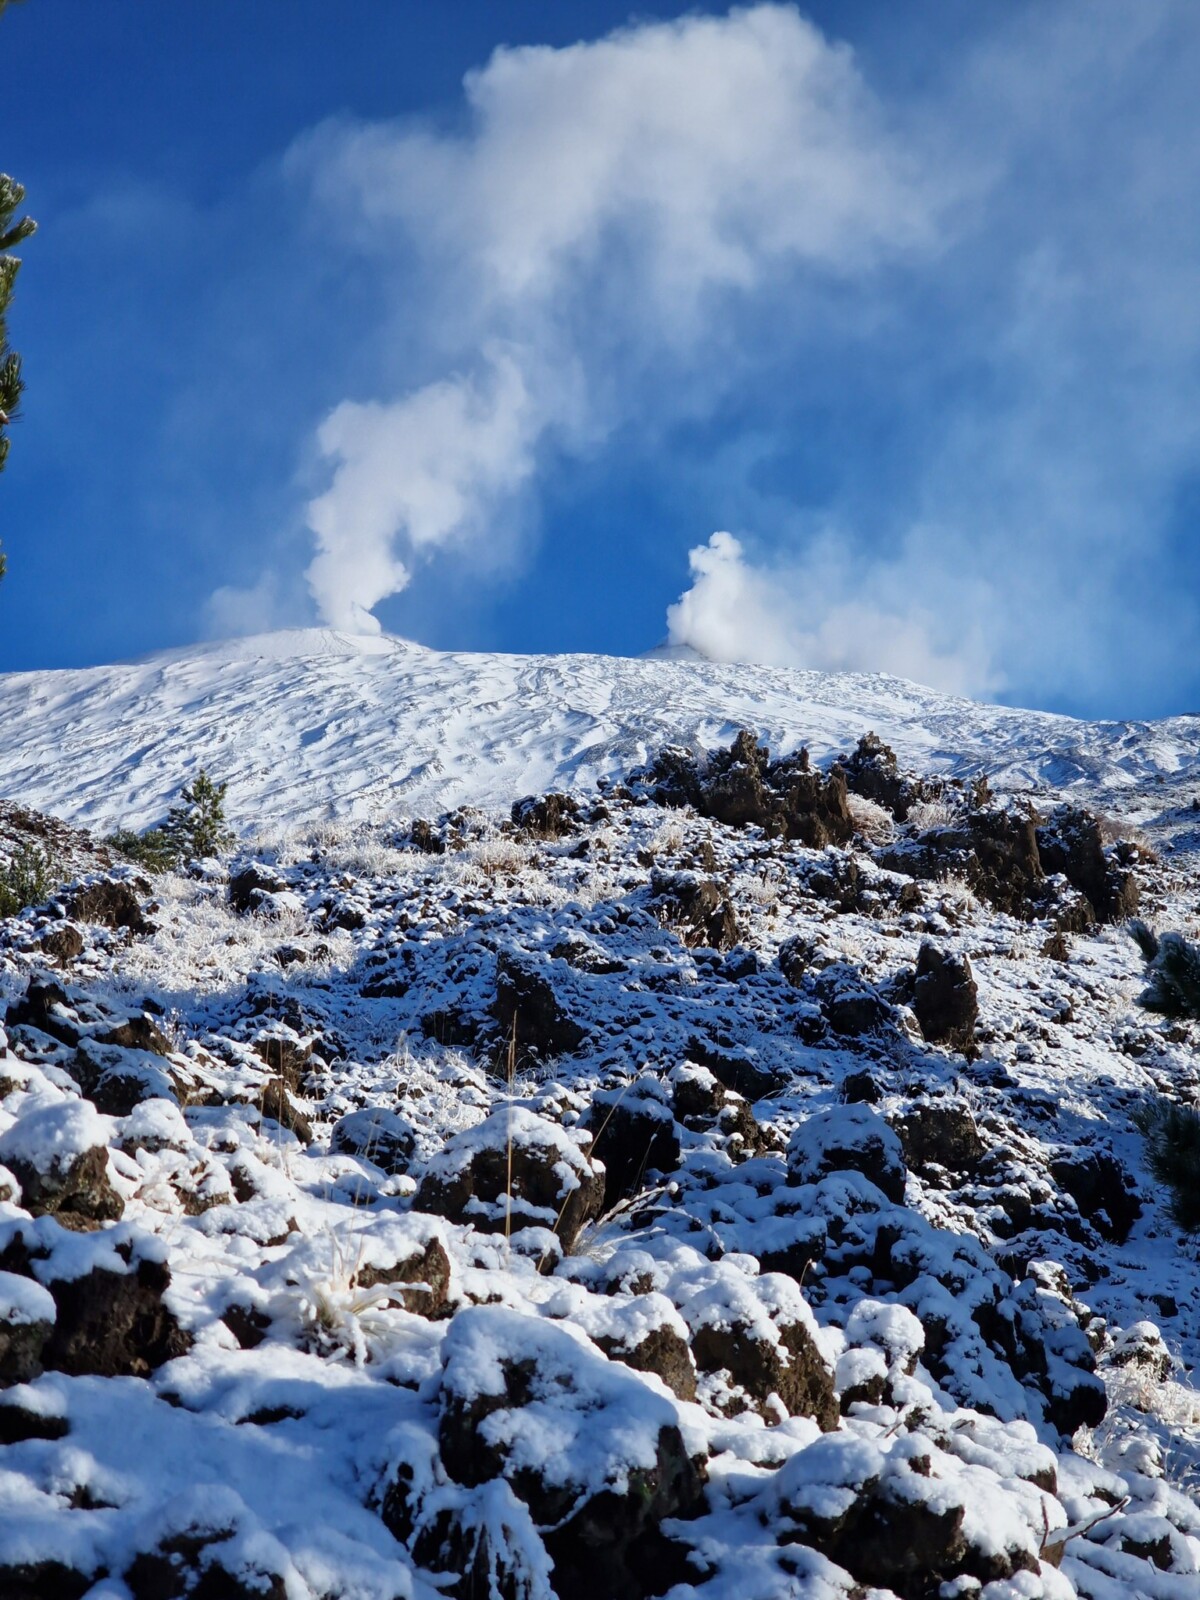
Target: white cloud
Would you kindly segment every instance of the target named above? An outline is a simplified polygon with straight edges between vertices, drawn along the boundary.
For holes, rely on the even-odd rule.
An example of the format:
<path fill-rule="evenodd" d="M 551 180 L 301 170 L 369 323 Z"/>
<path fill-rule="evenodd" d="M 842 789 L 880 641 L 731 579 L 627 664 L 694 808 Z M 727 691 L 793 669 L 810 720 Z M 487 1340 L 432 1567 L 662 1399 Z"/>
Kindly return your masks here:
<path fill-rule="evenodd" d="M 319 550 L 307 576 L 323 615 L 340 626 L 365 626 L 372 607 L 407 586 L 419 562 L 448 545 L 474 553 L 488 537 L 489 520 L 531 477 L 548 442 L 569 453 L 589 449 L 626 413 L 630 375 L 667 349 L 686 350 L 716 309 L 714 296 L 750 296 L 806 275 L 844 280 L 868 274 L 881 258 L 931 243 L 932 207 L 845 48 L 832 45 L 791 6 L 759 5 L 728 15 L 631 26 L 604 39 L 565 48 L 502 49 L 466 79 L 467 127 L 455 135 L 407 125 L 327 125 L 297 144 L 288 163 L 362 247 L 402 261 L 406 295 L 423 285 L 410 317 L 428 324 L 433 374 L 392 401 L 340 404 L 320 428 L 317 449 L 333 470 L 331 486 L 308 507 Z"/>
<path fill-rule="evenodd" d="M 929 589 L 908 572 L 856 571 L 830 541 L 815 546 L 802 564 L 748 564 L 741 541 L 724 531 L 689 553 L 692 584 L 667 611 L 668 635 L 672 645 L 687 646 L 716 662 L 744 662 L 827 671 L 883 671 L 949 692 L 976 696 L 993 692 L 1001 685 L 977 625 L 959 608 L 938 618 L 928 603 Z"/>

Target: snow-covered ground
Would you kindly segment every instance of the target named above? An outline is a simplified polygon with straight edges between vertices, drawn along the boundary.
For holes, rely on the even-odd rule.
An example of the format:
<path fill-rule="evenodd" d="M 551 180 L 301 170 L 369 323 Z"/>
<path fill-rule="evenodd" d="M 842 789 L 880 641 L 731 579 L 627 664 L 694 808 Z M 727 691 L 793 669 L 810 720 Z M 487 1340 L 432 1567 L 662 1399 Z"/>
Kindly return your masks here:
<path fill-rule="evenodd" d="M 196 765 L 227 779 L 246 854 L 155 878 L 0 805 L 0 861 L 18 840 L 50 839 L 76 881 L 0 928 L 0 1597 L 10 1600 L 651 1600 L 1194 1600 L 1200 1592 L 1200 1265 L 1147 1164 L 1139 1112 L 1160 1099 L 1200 1103 L 1200 1023 L 1145 1011 L 1142 958 L 1121 923 L 1137 895 L 1150 923 L 1195 936 L 1200 890 L 1192 721 L 1103 726 L 955 702 L 904 683 L 678 662 L 440 656 L 403 643 L 306 632 L 87 672 L 17 676 L 0 682 L 0 797 L 100 825 L 156 821 Z M 891 811 L 804 767 L 716 753 L 742 723 L 781 750 L 848 751 L 872 728 L 920 772 L 989 773 L 995 787 L 1038 788 L 1044 828 L 959 786 L 937 795 L 873 767 L 853 779 L 899 784 Z M 1053 805 L 1097 799 L 1143 828 L 1130 847 Z M 711 758 L 631 772 L 667 742 L 706 746 Z M 513 800 L 554 783 L 576 800 L 508 815 Z"/>
<path fill-rule="evenodd" d="M 91 827 L 146 826 L 160 819 L 181 785 L 200 766 L 230 784 L 230 809 L 236 821 L 304 822 L 323 817 L 381 818 L 449 809 L 457 804 L 507 805 L 515 795 L 618 775 L 670 742 L 713 748 L 747 725 L 781 752 L 806 744 L 818 760 L 845 750 L 871 728 L 911 766 L 957 773 L 987 770 L 995 786 L 1075 788 L 1103 805 L 1121 805 L 1137 790 L 1143 806 L 1154 806 L 1153 781 L 1191 782 L 1200 767 L 1200 717 L 1180 717 L 1152 723 L 1088 723 L 1050 714 L 982 706 L 883 675 L 824 674 L 686 660 L 439 653 L 399 639 L 296 630 L 156 655 L 144 661 L 84 670 L 0 676 L 0 794 Z"/>

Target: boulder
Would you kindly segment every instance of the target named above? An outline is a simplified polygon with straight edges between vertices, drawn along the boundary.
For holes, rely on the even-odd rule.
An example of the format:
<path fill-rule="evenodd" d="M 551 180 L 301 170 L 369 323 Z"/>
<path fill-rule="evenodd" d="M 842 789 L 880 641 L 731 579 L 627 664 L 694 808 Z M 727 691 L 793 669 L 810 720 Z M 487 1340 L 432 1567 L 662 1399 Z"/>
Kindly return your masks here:
<path fill-rule="evenodd" d="M 0 1138 L 0 1163 L 10 1170 L 21 1185 L 23 1206 L 33 1215 L 53 1214 L 63 1226 L 76 1230 L 90 1230 L 121 1217 L 125 1205 L 109 1181 L 107 1145 L 112 1125 L 88 1101 L 67 1099 L 27 1105 L 16 1123 Z"/>
<path fill-rule="evenodd" d="M 535 837 L 549 840 L 562 838 L 576 832 L 580 808 L 578 802 L 569 794 L 549 792 L 539 796 L 530 796 L 514 802 L 511 812 L 511 821 L 520 831 Z"/>
<path fill-rule="evenodd" d="M 586 1030 L 571 1017 L 556 995 L 547 963 L 512 951 L 500 951 L 497 960 L 496 996 L 491 1012 L 500 1026 L 503 1044 L 515 1034 L 519 1055 L 532 1054 L 541 1059 L 572 1053 L 579 1049 L 587 1037 Z"/>
<path fill-rule="evenodd" d="M 739 942 L 740 934 L 735 913 L 725 893 L 717 883 L 689 871 L 670 873 L 656 870 L 652 873 L 650 886 L 653 909 L 663 924 L 679 929 L 682 942 L 690 948 L 703 946 L 722 951 L 732 950 Z"/>
<path fill-rule="evenodd" d="M 987 1151 L 969 1106 L 961 1100 L 938 1099 L 919 1103 L 911 1107 L 893 1121 L 892 1125 L 899 1138 L 906 1162 L 912 1168 L 939 1167 L 959 1176 L 973 1173 Z"/>
<path fill-rule="evenodd" d="M 670 1174 L 678 1167 L 682 1150 L 672 1110 L 659 1095 L 657 1080 L 642 1085 L 636 1081 L 621 1088 L 600 1091 L 594 1096 L 584 1124 L 592 1134 L 591 1156 L 602 1163 L 605 1171 L 604 1210 L 608 1210 L 620 1200 L 636 1194 L 645 1187 L 648 1173 Z"/>
<path fill-rule="evenodd" d="M 171 1278 L 165 1264 L 141 1260 L 129 1271 L 121 1274 L 97 1268 L 77 1279 L 50 1281 L 57 1309 L 56 1327 L 47 1344 L 44 1357 L 46 1367 L 76 1375 L 112 1376 L 117 1375 L 145 1376 L 160 1365 L 186 1352 L 190 1342 L 162 1300 Z"/>
<path fill-rule="evenodd" d="M 52 1331 L 56 1316 L 55 1301 L 47 1289 L 29 1278 L 8 1272 L 0 1272 L 0 1386 L 29 1382 L 41 1373 L 43 1349 Z"/>
<path fill-rule="evenodd" d="M 1085 809 L 1065 805 L 1057 808 L 1037 830 L 1038 848 L 1046 874 L 1062 874 L 1087 901 L 1094 919 L 1102 923 L 1118 923 L 1136 915 L 1139 903 L 1139 890 L 1128 849 L 1122 854 L 1119 847 L 1111 852 L 1106 848 L 1099 818 Z"/>
<path fill-rule="evenodd" d="M 502 1477 L 528 1509 L 554 1563 L 555 1591 L 589 1600 L 658 1595 L 687 1575 L 682 1551 L 661 1534 L 662 1522 L 700 1510 L 704 1477 L 686 1451 L 671 1402 L 626 1367 L 605 1358 L 586 1338 L 561 1325 L 494 1306 L 463 1309 L 452 1321 L 444 1342 L 439 1425 L 440 1456 L 451 1478 L 469 1487 Z"/>
<path fill-rule="evenodd" d="M 812 768 L 806 749 L 774 763 L 749 729 L 739 732 L 729 749 L 712 752 L 702 765 L 692 753 L 677 747 L 665 748 L 650 768 L 633 779 L 663 805 L 691 805 L 701 815 L 734 827 L 758 826 L 768 837 L 793 839 L 815 850 L 832 843 L 848 843 L 855 830 L 850 816 L 845 774 L 836 766 L 827 776 Z"/>
<path fill-rule="evenodd" d="M 906 821 L 911 807 L 921 801 L 933 798 L 941 788 L 939 780 L 922 780 L 901 773 L 894 751 L 871 731 L 860 738 L 853 753 L 839 760 L 849 791 L 885 808 L 899 823 Z"/>
<path fill-rule="evenodd" d="M 1110 1150 L 1065 1149 L 1053 1156 L 1050 1163 L 1050 1172 L 1056 1183 L 1074 1199 L 1082 1215 L 1105 1238 L 1115 1243 L 1123 1244 L 1142 1210 L 1134 1180 Z"/>
<path fill-rule="evenodd" d="M 255 862 L 248 864 L 230 877 L 228 887 L 228 900 L 232 909 L 240 914 L 249 914 L 260 910 L 273 895 L 286 891 L 287 887 L 286 880 L 273 869 L 262 863 Z"/>
<path fill-rule="evenodd" d="M 498 1110 L 478 1126 L 455 1135 L 428 1165 L 419 1183 L 413 1208 L 441 1215 L 458 1222 L 471 1223 L 485 1232 L 517 1231 L 528 1226 L 555 1230 L 568 1251 L 585 1223 L 600 1213 L 604 1191 L 604 1171 L 593 1164 L 585 1150 L 560 1126 L 519 1106 Z M 511 1170 L 511 1199 L 507 1186 Z"/>
<path fill-rule="evenodd" d="M 913 989 L 912 1008 L 927 1042 L 945 1045 L 970 1056 L 975 1050 L 975 1029 L 979 1013 L 978 992 L 968 957 L 941 952 L 932 942 L 925 940 L 920 946 Z"/>
<path fill-rule="evenodd" d="M 404 1173 L 407 1169 L 415 1149 L 415 1133 L 410 1123 L 397 1113 L 384 1107 L 372 1106 L 346 1114 L 335 1123 L 330 1136 L 330 1151 L 359 1156 L 390 1174 Z"/>
<path fill-rule="evenodd" d="M 134 934 L 144 934 L 153 930 L 142 914 L 137 897 L 129 883 L 123 881 L 102 880 L 83 886 L 68 901 L 68 911 L 71 918 L 81 923 L 106 926 L 115 929 L 125 929 Z"/>
<path fill-rule="evenodd" d="M 833 1387 L 833 1374 L 819 1347 L 816 1324 L 794 1278 L 772 1272 L 749 1277 L 741 1264 L 722 1261 L 704 1264 L 671 1284 L 671 1291 L 690 1330 L 693 1356 L 700 1372 L 727 1375 L 727 1387 L 734 1391 L 714 1400 L 718 1408 L 730 1414 L 751 1407 L 771 1416 L 775 1399 L 781 1402 L 790 1415 L 814 1417 L 822 1428 L 836 1427 L 839 1413 Z"/>
<path fill-rule="evenodd" d="M 82 954 L 85 947 L 84 939 L 79 929 L 69 922 L 62 922 L 52 928 L 41 937 L 40 944 L 43 952 L 61 967 L 68 967 Z"/>
<path fill-rule="evenodd" d="M 106 1116 L 127 1117 L 139 1103 L 152 1099 L 181 1099 L 179 1087 L 160 1055 L 85 1038 L 80 1043 L 70 1070 L 85 1096 Z"/>
<path fill-rule="evenodd" d="M 867 1104 L 849 1104 L 818 1113 L 797 1126 L 787 1146 L 788 1183 L 812 1184 L 837 1171 L 859 1172 L 896 1204 L 903 1204 L 907 1169 L 900 1140 L 883 1117 Z"/>
<path fill-rule="evenodd" d="M 856 1037 L 879 1031 L 893 1024 L 895 1015 L 893 1007 L 850 963 L 836 962 L 822 970 L 816 979 L 813 987 L 823 1015 L 834 1032 L 846 1036 Z"/>
<path fill-rule="evenodd" d="M 1037 1573 L 1043 1524 L 1039 1491 L 1011 1480 L 1003 1485 L 1004 1517 L 997 1528 L 995 1506 L 988 1515 L 962 1465 L 918 1432 L 876 1442 L 837 1434 L 816 1441 L 792 1455 L 763 1494 L 762 1515 L 776 1527 L 780 1542 L 808 1545 L 844 1568 L 861 1584 L 878 1585 L 909 1600 L 940 1594 L 977 1593 L 981 1584 L 1010 1578 L 1018 1572 Z M 977 1580 L 965 1588 L 954 1582 L 962 1578 Z"/>

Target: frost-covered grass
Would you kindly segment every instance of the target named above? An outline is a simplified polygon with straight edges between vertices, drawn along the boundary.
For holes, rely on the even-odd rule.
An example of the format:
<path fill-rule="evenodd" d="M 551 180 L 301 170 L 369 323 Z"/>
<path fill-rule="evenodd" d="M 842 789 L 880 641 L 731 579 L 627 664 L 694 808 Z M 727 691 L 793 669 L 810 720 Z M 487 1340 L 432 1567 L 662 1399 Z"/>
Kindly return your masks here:
<path fill-rule="evenodd" d="M 889 843 L 896 834 L 896 824 L 890 811 L 870 799 L 851 793 L 848 802 L 850 815 L 857 832 L 872 845 Z"/>

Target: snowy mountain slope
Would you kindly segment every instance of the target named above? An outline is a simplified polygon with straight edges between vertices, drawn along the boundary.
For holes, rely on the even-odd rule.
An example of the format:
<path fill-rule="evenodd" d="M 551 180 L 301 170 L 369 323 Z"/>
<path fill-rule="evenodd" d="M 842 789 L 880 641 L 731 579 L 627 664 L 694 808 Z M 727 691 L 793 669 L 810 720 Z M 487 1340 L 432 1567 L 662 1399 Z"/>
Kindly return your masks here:
<path fill-rule="evenodd" d="M 967 789 L 927 807 L 881 752 L 844 780 L 768 759 L 747 740 L 699 765 L 670 756 L 627 784 L 507 811 L 537 772 L 572 779 L 683 715 L 709 731 L 771 716 L 821 751 L 849 744 L 862 726 L 844 680 L 687 666 L 676 704 L 647 703 L 663 664 L 444 658 L 402 645 L 310 636 L 269 639 L 105 671 L 22 680 L 43 783 L 63 782 L 60 810 L 167 781 L 168 760 L 223 762 L 266 813 L 302 820 L 373 764 L 383 808 L 391 754 L 439 814 L 456 796 L 402 739 L 445 732 L 441 777 L 498 801 L 429 826 L 320 826 L 162 876 L 79 851 L 62 870 L 85 877 L 0 923 L 0 1596 L 5 1600 L 569 1600 L 1193 1600 L 1200 1582 L 1200 1309 L 1194 1236 L 1182 1235 L 1146 1159 L 1142 1109 L 1200 1104 L 1200 1020 L 1159 1017 L 1139 1005 L 1143 963 L 1120 923 L 1138 905 L 1156 927 L 1195 933 L 1200 857 L 1177 842 L 1194 817 L 1164 812 L 1159 773 L 1190 774 L 1183 725 L 1122 731 L 955 704 L 885 680 L 856 680 L 872 724 L 929 764 L 951 762 L 956 728 L 1020 780 L 1047 772 L 1072 742 L 1097 786 L 1152 814 L 1145 844 L 1106 843 L 1095 819 L 1039 801 L 1044 827 Z M 0 834 L 35 837 L 46 819 L 0 806 Z M 297 765 L 340 716 L 338 758 Z"/>
<path fill-rule="evenodd" d="M 818 761 L 848 748 L 871 728 L 911 767 L 960 775 L 986 770 L 995 786 L 1014 789 L 1051 785 L 1121 809 L 1155 780 L 1188 784 L 1200 767 L 1200 719 L 1188 716 L 1152 723 L 1087 723 L 1051 714 L 977 705 L 883 675 L 828 674 L 667 659 L 438 653 L 399 639 L 298 630 L 160 654 L 142 661 L 84 670 L 13 674 L 0 678 L 0 794 L 92 827 L 159 821 L 183 780 L 200 765 L 230 782 L 230 815 L 242 825 L 442 811 L 462 803 L 507 806 L 516 794 L 593 782 L 631 769 L 667 742 L 714 748 L 746 725 L 783 753 L 805 743 Z M 1140 807 L 1153 812 L 1153 794 Z"/>

